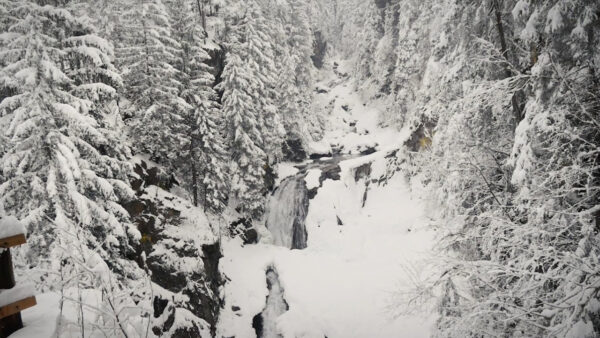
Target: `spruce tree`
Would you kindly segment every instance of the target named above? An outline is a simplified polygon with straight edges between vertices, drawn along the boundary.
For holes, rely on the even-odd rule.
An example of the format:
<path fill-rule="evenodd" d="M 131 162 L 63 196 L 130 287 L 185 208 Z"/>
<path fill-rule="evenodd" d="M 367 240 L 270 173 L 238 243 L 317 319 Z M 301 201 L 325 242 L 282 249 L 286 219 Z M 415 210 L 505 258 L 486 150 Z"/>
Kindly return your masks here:
<path fill-rule="evenodd" d="M 139 2 L 128 3 L 123 10 L 122 38 L 117 51 L 119 65 L 123 71 L 125 88 L 124 93 L 128 101 L 126 109 L 132 131 L 135 151 L 150 154 L 153 159 L 162 164 L 168 164 L 177 150 L 177 140 L 169 133 L 169 129 L 178 123 L 179 118 L 177 110 L 178 102 L 178 91 L 181 85 L 177 80 L 178 71 L 173 65 L 176 59 L 176 54 L 180 46 L 171 36 L 170 18 L 167 8 L 161 0 L 143 0 Z"/>
<path fill-rule="evenodd" d="M 120 204 L 134 197 L 126 178 L 131 169 L 125 160 L 127 155 L 123 148 L 116 146 L 104 118 L 103 104 L 113 99 L 120 80 L 112 65 L 110 44 L 93 33 L 94 29 L 72 15 L 67 3 L 61 7 L 39 4 L 35 1 L 12 1 L 7 4 L 8 23 L 2 45 L 0 86 L 5 94 L 0 104 L 0 130 L 7 141 L 0 159 L 0 201 L 7 213 L 19 217 L 28 229 L 28 248 L 23 257 L 18 257 L 17 262 L 35 267 L 31 274 L 38 276 L 37 286 L 42 289 L 64 289 L 67 302 L 73 294 L 95 289 L 110 293 L 98 306 L 103 314 L 101 322 L 95 323 L 120 333 L 131 332 L 132 328 L 123 323 L 118 309 L 125 304 L 133 304 L 131 297 L 139 292 L 128 292 L 126 297 L 115 296 L 123 289 L 132 290 L 132 282 L 144 275 L 134 262 L 123 258 L 133 253 L 132 243 L 139 239 L 139 233 Z M 91 324 L 83 321 L 81 312 L 81 329 Z M 80 298 L 83 307 L 87 299 Z"/>
<path fill-rule="evenodd" d="M 231 171 L 231 189 L 230 202 L 240 213 L 256 219 L 260 217 L 264 208 L 264 200 L 263 195 L 266 155 L 260 146 L 263 142 L 262 136 L 259 130 L 260 112 L 254 104 L 251 94 L 252 87 L 261 85 L 256 78 L 249 71 L 249 61 L 243 61 L 239 54 L 238 47 L 232 44 L 227 57 L 227 61 L 222 75 L 223 81 L 218 86 L 223 90 L 222 107 L 227 125 L 227 143 L 229 147 L 232 162 Z"/>
<path fill-rule="evenodd" d="M 179 95 L 182 101 L 178 111 L 181 117 L 178 124 L 174 125 L 170 132 L 178 137 L 180 149 L 175 159 L 173 168 L 177 170 L 180 178 L 184 181 L 195 205 L 203 205 L 205 209 L 215 212 L 221 212 L 227 194 L 226 173 L 226 166 L 227 160 L 224 143 L 221 133 L 223 128 L 223 120 L 215 91 L 213 87 L 215 80 L 206 62 L 210 57 L 203 48 L 205 33 L 201 25 L 201 18 L 195 10 L 194 4 L 188 0 L 175 0 L 170 3 L 173 37 L 177 41 L 179 48 L 175 65 L 178 71 Z"/>

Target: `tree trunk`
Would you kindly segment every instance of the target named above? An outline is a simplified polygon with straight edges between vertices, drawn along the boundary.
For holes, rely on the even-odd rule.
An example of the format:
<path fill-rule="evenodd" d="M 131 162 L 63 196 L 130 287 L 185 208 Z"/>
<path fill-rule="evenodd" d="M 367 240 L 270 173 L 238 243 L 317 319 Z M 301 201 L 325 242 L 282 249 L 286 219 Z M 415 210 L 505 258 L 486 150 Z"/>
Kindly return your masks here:
<path fill-rule="evenodd" d="M 499 38 L 502 56 L 509 62 L 508 51 L 502 18 L 502 14 L 501 10 L 502 6 L 502 0 L 494 0 L 492 3 L 492 8 L 494 12 L 495 23 Z M 522 90 L 518 90 L 513 95 L 511 99 L 514 120 L 513 131 L 524 118 L 523 113 L 524 108 L 523 103 L 525 100 L 525 94 Z M 509 78 L 513 75 L 508 65 L 504 68 L 505 78 Z"/>
<path fill-rule="evenodd" d="M 199 204 L 198 197 L 198 170 L 196 165 L 194 147 L 195 149 L 195 143 L 192 139 L 192 142 L 190 142 L 190 157 L 189 159 L 191 168 L 192 176 L 192 191 L 193 203 L 196 208 Z"/>

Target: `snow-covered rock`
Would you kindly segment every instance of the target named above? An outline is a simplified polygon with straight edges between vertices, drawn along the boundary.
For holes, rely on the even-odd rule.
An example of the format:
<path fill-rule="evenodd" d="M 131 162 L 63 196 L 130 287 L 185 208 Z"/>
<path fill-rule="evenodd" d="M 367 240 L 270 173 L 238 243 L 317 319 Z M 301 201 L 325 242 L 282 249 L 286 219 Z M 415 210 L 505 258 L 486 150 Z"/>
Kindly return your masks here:
<path fill-rule="evenodd" d="M 314 159 L 317 158 L 323 157 L 327 157 L 332 155 L 332 150 L 331 146 L 327 140 L 323 139 L 324 140 L 310 142 L 308 145 L 309 156 Z"/>

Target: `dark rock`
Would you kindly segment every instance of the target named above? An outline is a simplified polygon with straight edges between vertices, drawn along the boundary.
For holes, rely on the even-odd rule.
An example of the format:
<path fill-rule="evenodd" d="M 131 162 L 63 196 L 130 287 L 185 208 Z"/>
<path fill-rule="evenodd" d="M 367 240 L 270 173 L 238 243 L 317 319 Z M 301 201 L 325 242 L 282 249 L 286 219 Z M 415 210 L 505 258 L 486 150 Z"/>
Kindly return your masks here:
<path fill-rule="evenodd" d="M 308 213 L 309 202 L 308 193 L 305 180 L 301 178 L 302 188 L 298 193 L 302 195 L 302 200 L 297 207 L 293 225 L 292 244 L 291 249 L 305 249 L 307 246 L 307 236 L 308 236 L 305 224 L 306 217 Z"/>
<path fill-rule="evenodd" d="M 297 138 L 291 139 L 286 139 L 282 146 L 282 150 L 284 158 L 284 160 L 294 162 L 300 162 L 304 161 L 307 157 L 307 153 L 305 149 L 301 139 Z"/>
<path fill-rule="evenodd" d="M 342 105 L 341 107 L 344 111 L 349 112 L 350 110 L 349 106 L 346 104 L 347 105 Z"/>
<path fill-rule="evenodd" d="M 316 197 L 319 188 L 317 187 L 316 187 L 309 190 L 308 191 L 307 195 L 310 201 L 311 200 L 315 198 L 313 197 Z"/>
<path fill-rule="evenodd" d="M 335 181 L 340 180 L 341 169 L 337 163 L 334 164 L 323 168 L 322 167 L 321 177 L 320 175 L 319 180 L 320 185 L 321 187 L 325 180 L 330 179 Z"/>
<path fill-rule="evenodd" d="M 432 140 L 430 138 L 436 125 L 436 122 L 428 119 L 426 119 L 413 129 L 410 139 L 405 142 L 405 146 L 407 146 L 411 151 L 416 152 L 425 149 L 431 145 Z"/>
<path fill-rule="evenodd" d="M 372 154 L 376 152 L 376 146 L 374 147 L 366 146 L 362 151 L 361 149 L 360 154 L 364 156 Z"/>
<path fill-rule="evenodd" d="M 331 157 L 332 154 L 330 153 L 326 154 L 322 154 L 312 153 L 309 158 L 313 160 L 317 160 L 322 158 Z"/>
<path fill-rule="evenodd" d="M 220 242 L 216 242 L 213 244 L 202 246 L 202 259 L 204 266 L 204 274 L 197 280 L 204 282 L 204 287 L 192 290 L 188 295 L 191 297 L 198 297 L 200 301 L 195 308 L 196 312 L 200 314 L 199 317 L 207 321 L 211 326 L 211 332 L 214 337 L 216 330 L 216 325 L 219 318 L 220 308 L 224 305 L 218 296 L 220 287 L 224 283 L 222 279 L 221 274 L 218 268 L 220 259 L 222 257 Z"/>
<path fill-rule="evenodd" d="M 263 317 L 261 312 L 253 317 L 252 324 L 252 326 L 255 331 L 257 338 L 259 338 L 263 337 Z"/>
<path fill-rule="evenodd" d="M 367 182 L 364 193 L 363 194 L 362 201 L 362 205 L 363 209 L 365 207 L 368 196 L 369 186 L 368 182 Z"/>
<path fill-rule="evenodd" d="M 169 300 L 163 299 L 159 296 L 155 296 L 153 302 L 154 317 L 157 318 L 161 316 L 169 303 Z"/>
<path fill-rule="evenodd" d="M 157 298 L 153 299 L 154 316 L 167 319 L 162 323 L 158 323 L 151 330 L 159 336 L 170 330 L 175 320 L 176 307 L 184 308 L 211 325 L 209 329 L 204 327 L 203 321 L 197 320 L 186 321 L 187 325 L 171 332 L 171 337 L 196 337 L 208 329 L 214 334 L 222 301 L 219 297 L 219 288 L 223 283 L 218 267 L 220 256 L 220 243 L 205 244 L 201 248 L 193 241 L 181 238 L 165 229 L 179 226 L 183 221 L 180 211 L 164 205 L 162 200 L 147 195 L 145 187 L 155 185 L 167 190 L 177 183 L 173 176 L 165 174 L 163 170 L 155 167 L 149 167 L 145 160 L 133 167 L 136 174 L 132 179 L 135 183 L 137 199 L 126 203 L 122 206 L 127 210 L 142 236 L 141 241 L 133 243 L 134 249 L 133 259 L 143 268 L 150 270 L 152 281 L 167 290 L 186 296 L 190 301 L 174 304 L 169 300 Z M 205 268 L 193 273 L 178 271 L 176 262 L 189 258 L 202 260 Z M 156 248 L 160 248 L 160 252 L 168 251 L 168 254 L 157 254 Z M 168 316 L 162 315 L 166 311 L 170 311 Z M 171 201 L 178 199 L 172 196 Z M 147 258 L 144 262 L 143 253 Z"/>
<path fill-rule="evenodd" d="M 237 306 L 233 306 L 231 307 L 232 311 L 236 312 L 241 310 L 241 308 Z"/>
<path fill-rule="evenodd" d="M 337 224 L 340 226 L 343 226 L 344 224 L 342 220 L 341 220 L 339 216 L 336 216 L 337 220 Z"/>
<path fill-rule="evenodd" d="M 317 87 L 315 90 L 317 94 L 325 94 L 329 93 L 329 90 L 321 87 Z"/>
<path fill-rule="evenodd" d="M 356 127 L 357 121 L 353 121 L 349 123 L 349 126 L 352 127 Z"/>
<path fill-rule="evenodd" d="M 272 166 L 267 163 L 264 167 L 265 172 L 264 176 L 264 180 L 265 192 L 266 193 L 272 192 L 275 187 L 276 177 L 277 179 L 277 174 Z"/>
<path fill-rule="evenodd" d="M 232 223 L 229 228 L 229 232 L 231 237 L 238 237 L 242 238 L 244 244 L 248 245 L 249 244 L 254 244 L 258 242 L 258 234 L 255 228 L 254 228 L 252 220 L 248 218 L 241 218 L 236 221 Z"/>
<path fill-rule="evenodd" d="M 250 229 L 245 232 L 243 240 L 245 245 L 258 243 L 258 232 L 254 229 Z"/>
<path fill-rule="evenodd" d="M 166 332 L 170 330 L 173 325 L 175 321 L 175 307 L 171 302 L 167 300 L 167 304 L 159 316 L 158 317 L 155 313 L 154 318 L 158 318 L 163 315 L 164 311 L 168 311 L 168 316 L 161 322 L 155 323 L 155 325 L 152 329 L 153 333 L 158 336 L 162 335 L 162 332 Z M 156 296 L 155 299 L 156 301 Z"/>
<path fill-rule="evenodd" d="M 398 150 L 396 150 L 398 149 L 394 150 L 385 155 L 385 158 L 388 159 L 392 159 L 397 158 L 397 156 Z"/>
<path fill-rule="evenodd" d="M 372 162 L 367 162 L 369 163 L 365 163 L 362 165 L 353 169 L 352 170 L 354 175 L 355 181 L 356 182 L 357 182 L 361 179 L 369 180 L 367 179 L 371 176 L 372 168 Z"/>

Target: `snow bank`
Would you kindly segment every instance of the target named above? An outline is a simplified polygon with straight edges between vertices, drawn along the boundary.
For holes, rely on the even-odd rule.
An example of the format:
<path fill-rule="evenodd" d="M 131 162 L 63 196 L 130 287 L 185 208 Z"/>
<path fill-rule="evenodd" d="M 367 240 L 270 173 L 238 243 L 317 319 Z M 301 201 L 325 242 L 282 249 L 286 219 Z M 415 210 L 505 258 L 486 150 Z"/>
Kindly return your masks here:
<path fill-rule="evenodd" d="M 23 225 L 19 221 L 18 219 L 12 216 L 5 216 L 2 218 L 0 218 L 0 238 L 5 238 L 22 234 L 26 234 L 26 231 Z"/>
<path fill-rule="evenodd" d="M 322 171 L 319 169 L 313 169 L 309 170 L 305 179 L 307 187 L 309 190 L 320 186 L 320 182 L 319 181 Z"/>
<path fill-rule="evenodd" d="M 0 290 L 0 307 L 2 307 L 10 304 L 24 299 L 35 295 L 35 289 L 33 284 L 26 283 L 24 284 L 18 285 L 10 289 Z"/>
<path fill-rule="evenodd" d="M 9 337 L 14 338 L 29 338 L 33 337 L 38 338 L 49 338 L 57 336 L 57 324 L 60 311 L 59 310 L 60 295 L 56 293 L 46 293 L 36 296 L 37 305 L 25 310 L 21 313 L 24 325 L 24 328 L 14 333 Z"/>
<path fill-rule="evenodd" d="M 309 155 L 314 155 L 329 156 L 333 153 L 332 152 L 331 146 L 327 140 L 323 139 L 324 140 L 317 141 L 313 141 L 308 144 L 308 147 Z"/>
<path fill-rule="evenodd" d="M 282 163 L 280 163 L 277 167 L 277 175 L 276 184 L 274 185 L 278 186 L 285 178 L 290 177 L 296 175 L 299 171 L 299 169 L 295 167 L 295 164 L 286 162 Z"/>

